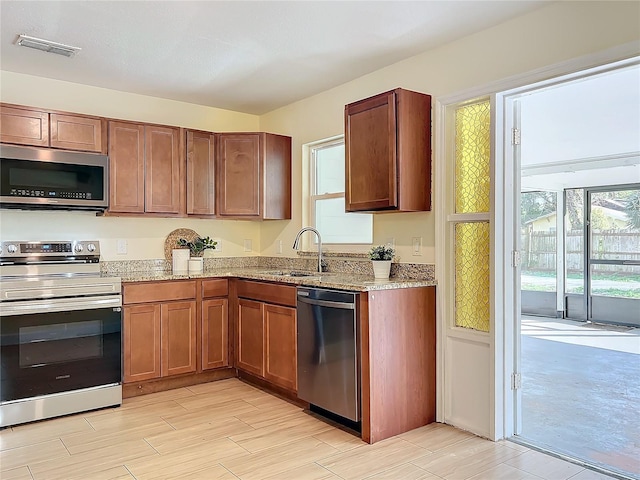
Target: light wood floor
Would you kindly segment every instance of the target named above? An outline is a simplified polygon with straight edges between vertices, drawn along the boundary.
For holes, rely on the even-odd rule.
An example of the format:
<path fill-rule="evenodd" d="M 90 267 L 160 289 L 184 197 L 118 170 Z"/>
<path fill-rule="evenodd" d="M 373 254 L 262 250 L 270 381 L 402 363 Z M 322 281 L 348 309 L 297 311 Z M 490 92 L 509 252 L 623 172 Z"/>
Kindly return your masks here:
<path fill-rule="evenodd" d="M 0 433 L 0 478 L 25 480 L 190 479 L 269 479 L 288 480 L 369 479 L 409 480 L 428 479 L 507 479 L 592 480 L 610 478 L 510 442 L 491 442 L 442 424 L 435 424 L 371 445 L 306 413 L 299 408 L 236 379 L 230 379 L 125 400 L 123 406 L 3 429 Z"/>

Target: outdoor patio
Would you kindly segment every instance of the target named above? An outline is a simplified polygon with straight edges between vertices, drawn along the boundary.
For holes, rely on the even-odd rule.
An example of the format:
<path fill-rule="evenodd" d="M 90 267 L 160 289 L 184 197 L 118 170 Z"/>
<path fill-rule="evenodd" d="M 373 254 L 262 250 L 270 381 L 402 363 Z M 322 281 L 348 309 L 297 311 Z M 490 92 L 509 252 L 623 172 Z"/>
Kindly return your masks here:
<path fill-rule="evenodd" d="M 640 423 L 638 416 L 640 409 L 640 328 L 620 327 L 540 317 L 522 316 L 522 439 L 534 445 L 584 461 L 633 478 L 640 478 Z"/>

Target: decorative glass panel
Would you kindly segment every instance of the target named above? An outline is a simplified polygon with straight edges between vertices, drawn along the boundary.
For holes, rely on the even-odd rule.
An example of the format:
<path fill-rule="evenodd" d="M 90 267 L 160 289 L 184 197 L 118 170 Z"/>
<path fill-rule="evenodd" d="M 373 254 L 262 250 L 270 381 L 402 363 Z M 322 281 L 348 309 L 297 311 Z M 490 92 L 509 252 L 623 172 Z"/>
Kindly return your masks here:
<path fill-rule="evenodd" d="M 490 204 L 490 102 L 485 102 L 463 106 L 456 110 L 456 182 L 455 193 L 456 213 L 470 213 L 489 212 Z"/>
<path fill-rule="evenodd" d="M 459 223 L 455 225 L 455 326 L 488 332 L 490 323 L 490 230 L 488 222 L 475 222 L 473 223 Z"/>

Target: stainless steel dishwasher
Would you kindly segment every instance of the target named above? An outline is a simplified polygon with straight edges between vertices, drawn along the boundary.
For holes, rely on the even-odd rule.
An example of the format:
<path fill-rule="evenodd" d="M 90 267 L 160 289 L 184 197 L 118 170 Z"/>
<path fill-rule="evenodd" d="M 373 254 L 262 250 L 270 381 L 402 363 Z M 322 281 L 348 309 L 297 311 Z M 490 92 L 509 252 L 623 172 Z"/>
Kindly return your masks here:
<path fill-rule="evenodd" d="M 317 288 L 297 287 L 297 351 L 298 397 L 317 407 L 355 422 L 360 421 L 360 394 L 359 323 L 356 313 L 356 303 L 357 293 Z"/>

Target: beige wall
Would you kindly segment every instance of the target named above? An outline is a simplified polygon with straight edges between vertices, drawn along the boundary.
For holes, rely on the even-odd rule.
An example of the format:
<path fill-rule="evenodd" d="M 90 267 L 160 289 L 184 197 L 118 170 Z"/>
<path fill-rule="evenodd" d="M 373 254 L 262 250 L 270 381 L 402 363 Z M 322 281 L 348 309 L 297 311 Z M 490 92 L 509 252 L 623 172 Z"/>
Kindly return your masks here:
<path fill-rule="evenodd" d="M 343 109 L 345 104 L 399 86 L 432 94 L 436 98 L 548 65 L 634 41 L 639 42 L 640 3 L 604 1 L 600 2 L 563 2 L 555 3 L 495 27 L 427 52 L 330 90 L 259 117 L 230 111 L 8 72 L 0 71 L 0 101 L 111 117 L 214 131 L 262 130 L 293 136 L 293 217 L 292 221 L 255 222 L 189 219 L 144 219 L 101 217 L 78 213 L 0 211 L 0 235 L 2 239 L 39 239 L 52 240 L 70 237 L 96 238 L 101 241 L 105 260 L 162 258 L 165 236 L 176 228 L 191 228 L 202 234 L 222 239 L 223 251 L 206 255 L 226 256 L 258 254 L 275 255 L 279 239 L 283 241 L 284 255 L 294 256 L 291 245 L 297 230 L 302 226 L 303 144 L 340 134 L 343 130 Z M 393 236 L 402 262 L 431 263 L 435 262 L 434 217 L 432 213 L 376 215 L 374 222 L 374 243 L 383 243 Z M 411 256 L 411 237 L 423 237 L 423 256 Z M 128 240 L 128 255 L 115 254 L 117 238 Z M 243 239 L 252 239 L 254 253 L 243 252 Z"/>
<path fill-rule="evenodd" d="M 307 143 L 343 133 L 343 110 L 345 104 L 397 87 L 401 87 L 431 94 L 435 98 L 456 93 L 481 85 L 630 42 L 640 42 L 640 4 L 636 2 L 558 2 L 497 26 L 390 66 L 330 90 L 261 116 L 260 129 L 284 131 L 293 137 L 294 206 L 294 219 L 289 225 L 265 225 L 262 229 L 262 249 L 264 254 L 274 254 L 278 239 L 283 239 L 286 247 L 302 224 L 301 205 L 303 176 L 302 159 L 302 146 Z M 435 261 L 434 217 L 432 213 L 424 213 L 376 215 L 374 219 L 374 243 L 384 243 L 390 237 L 394 238 L 402 262 L 431 263 Z M 413 237 L 423 237 L 423 256 L 411 256 L 411 241 Z M 439 126 L 434 124 L 434 133 Z"/>

